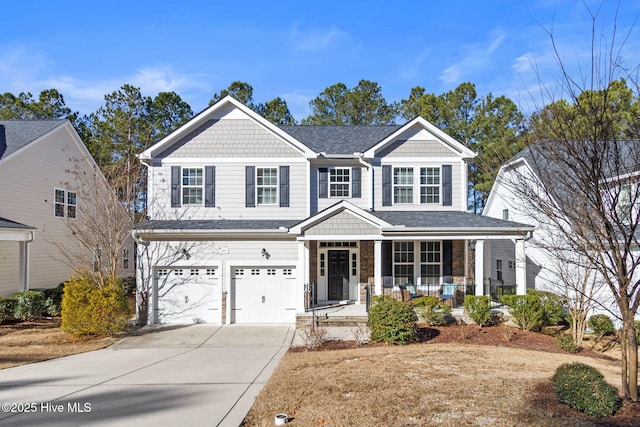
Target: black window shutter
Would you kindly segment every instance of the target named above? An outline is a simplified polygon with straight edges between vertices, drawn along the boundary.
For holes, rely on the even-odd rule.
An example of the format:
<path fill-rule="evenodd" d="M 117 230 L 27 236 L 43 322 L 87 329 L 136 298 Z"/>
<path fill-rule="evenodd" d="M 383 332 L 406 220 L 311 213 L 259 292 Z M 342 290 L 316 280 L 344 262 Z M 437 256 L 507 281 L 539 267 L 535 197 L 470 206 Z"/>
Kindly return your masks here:
<path fill-rule="evenodd" d="M 442 165 L 442 206 L 452 206 L 452 165 Z"/>
<path fill-rule="evenodd" d="M 245 181 L 246 204 L 244 205 L 247 207 L 256 207 L 255 200 L 255 166 L 246 166 Z"/>
<path fill-rule="evenodd" d="M 442 268 L 443 276 L 451 276 L 452 278 L 453 272 L 453 241 L 449 240 L 442 241 Z"/>
<path fill-rule="evenodd" d="M 290 180 L 289 179 L 289 166 L 279 166 L 279 175 L 280 182 L 279 180 L 280 193 L 279 197 L 280 203 L 280 207 L 289 207 Z"/>
<path fill-rule="evenodd" d="M 181 202 L 181 168 L 180 166 L 171 166 L 171 207 L 181 207 Z"/>
<path fill-rule="evenodd" d="M 382 206 L 392 206 L 392 169 L 391 165 L 382 165 Z"/>
<path fill-rule="evenodd" d="M 354 198 L 361 198 L 361 168 L 357 167 L 353 167 L 352 170 L 352 190 L 351 197 Z"/>
<path fill-rule="evenodd" d="M 326 168 L 319 168 L 318 171 L 319 177 L 318 186 L 318 197 L 321 198 L 327 198 L 328 196 L 328 169 Z"/>
<path fill-rule="evenodd" d="M 382 276 L 393 276 L 393 258 L 392 241 L 384 240 L 381 243 L 381 256 Z"/>
<path fill-rule="evenodd" d="M 215 207 L 215 166 L 205 166 L 205 207 Z"/>

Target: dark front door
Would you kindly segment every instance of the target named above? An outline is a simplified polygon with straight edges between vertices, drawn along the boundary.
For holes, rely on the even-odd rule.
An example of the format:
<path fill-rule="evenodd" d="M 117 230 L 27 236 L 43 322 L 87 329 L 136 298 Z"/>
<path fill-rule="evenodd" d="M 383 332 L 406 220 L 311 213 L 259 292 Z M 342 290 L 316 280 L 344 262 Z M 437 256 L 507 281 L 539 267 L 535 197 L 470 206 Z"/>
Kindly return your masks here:
<path fill-rule="evenodd" d="M 349 297 L 349 250 L 330 250 L 328 253 L 328 300 L 347 300 Z"/>

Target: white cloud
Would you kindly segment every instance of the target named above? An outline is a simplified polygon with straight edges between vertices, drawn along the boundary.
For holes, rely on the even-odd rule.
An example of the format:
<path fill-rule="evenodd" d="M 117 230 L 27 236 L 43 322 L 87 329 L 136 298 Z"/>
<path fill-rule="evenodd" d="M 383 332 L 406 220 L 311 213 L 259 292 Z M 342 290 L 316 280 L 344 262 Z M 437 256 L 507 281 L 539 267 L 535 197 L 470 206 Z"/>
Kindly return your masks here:
<path fill-rule="evenodd" d="M 292 30 L 292 42 L 293 50 L 299 52 L 313 52 L 326 50 L 331 47 L 347 34 L 334 26 L 327 29 L 304 29 L 297 23 Z"/>
<path fill-rule="evenodd" d="M 493 37 L 489 40 L 487 44 L 476 43 L 464 45 L 461 49 L 463 53 L 463 57 L 458 61 L 445 68 L 440 75 L 439 79 L 446 85 L 461 83 L 465 79 L 492 64 L 492 55 L 496 53 L 506 38 L 505 34 L 499 31 L 494 31 Z"/>

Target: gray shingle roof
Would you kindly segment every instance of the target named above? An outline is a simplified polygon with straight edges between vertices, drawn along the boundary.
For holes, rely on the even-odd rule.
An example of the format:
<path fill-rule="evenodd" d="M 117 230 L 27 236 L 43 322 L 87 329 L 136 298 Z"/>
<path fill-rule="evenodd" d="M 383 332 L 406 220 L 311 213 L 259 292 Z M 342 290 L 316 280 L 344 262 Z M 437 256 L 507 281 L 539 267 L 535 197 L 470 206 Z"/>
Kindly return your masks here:
<path fill-rule="evenodd" d="M 285 126 L 283 125 L 278 127 L 295 138 L 315 152 L 324 152 L 328 154 L 351 154 L 365 151 L 373 146 L 403 126 L 391 125 L 327 125 L 323 126 L 303 125 Z"/>
<path fill-rule="evenodd" d="M 65 123 L 65 120 L 0 120 L 0 126 L 4 126 L 6 146 L 4 148 L 0 137 L 0 158 L 7 156 L 20 149 L 59 126 Z"/>
<path fill-rule="evenodd" d="M 298 220 L 150 220 L 142 223 L 135 227 L 136 230 L 277 230 L 281 227 L 287 228 L 298 222 Z"/>
<path fill-rule="evenodd" d="M 454 230 L 459 229 L 496 229 L 533 228 L 533 226 L 479 215 L 465 212 L 450 211 L 377 211 L 371 213 L 375 216 L 391 224 L 398 226 L 403 226 L 411 228 L 442 229 Z"/>
<path fill-rule="evenodd" d="M 0 217 L 0 229 L 19 229 L 30 230 L 35 229 L 34 227 L 9 220 L 5 218 Z"/>

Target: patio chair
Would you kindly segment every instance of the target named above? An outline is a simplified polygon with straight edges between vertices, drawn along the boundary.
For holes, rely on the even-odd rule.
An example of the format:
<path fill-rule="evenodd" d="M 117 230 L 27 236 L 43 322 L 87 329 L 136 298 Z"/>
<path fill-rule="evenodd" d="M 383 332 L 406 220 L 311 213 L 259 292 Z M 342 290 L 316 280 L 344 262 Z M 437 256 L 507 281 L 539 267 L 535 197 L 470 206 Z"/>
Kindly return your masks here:
<path fill-rule="evenodd" d="M 455 303 L 455 299 L 456 295 L 455 294 L 458 286 L 456 284 L 446 283 L 442 285 L 442 291 L 440 297 L 441 301 L 446 303 L 452 307 Z"/>
<path fill-rule="evenodd" d="M 402 285 L 404 286 L 400 286 L 402 293 L 402 300 L 406 302 L 411 300 L 412 299 L 422 296 L 421 292 L 417 290 L 415 285 Z"/>

